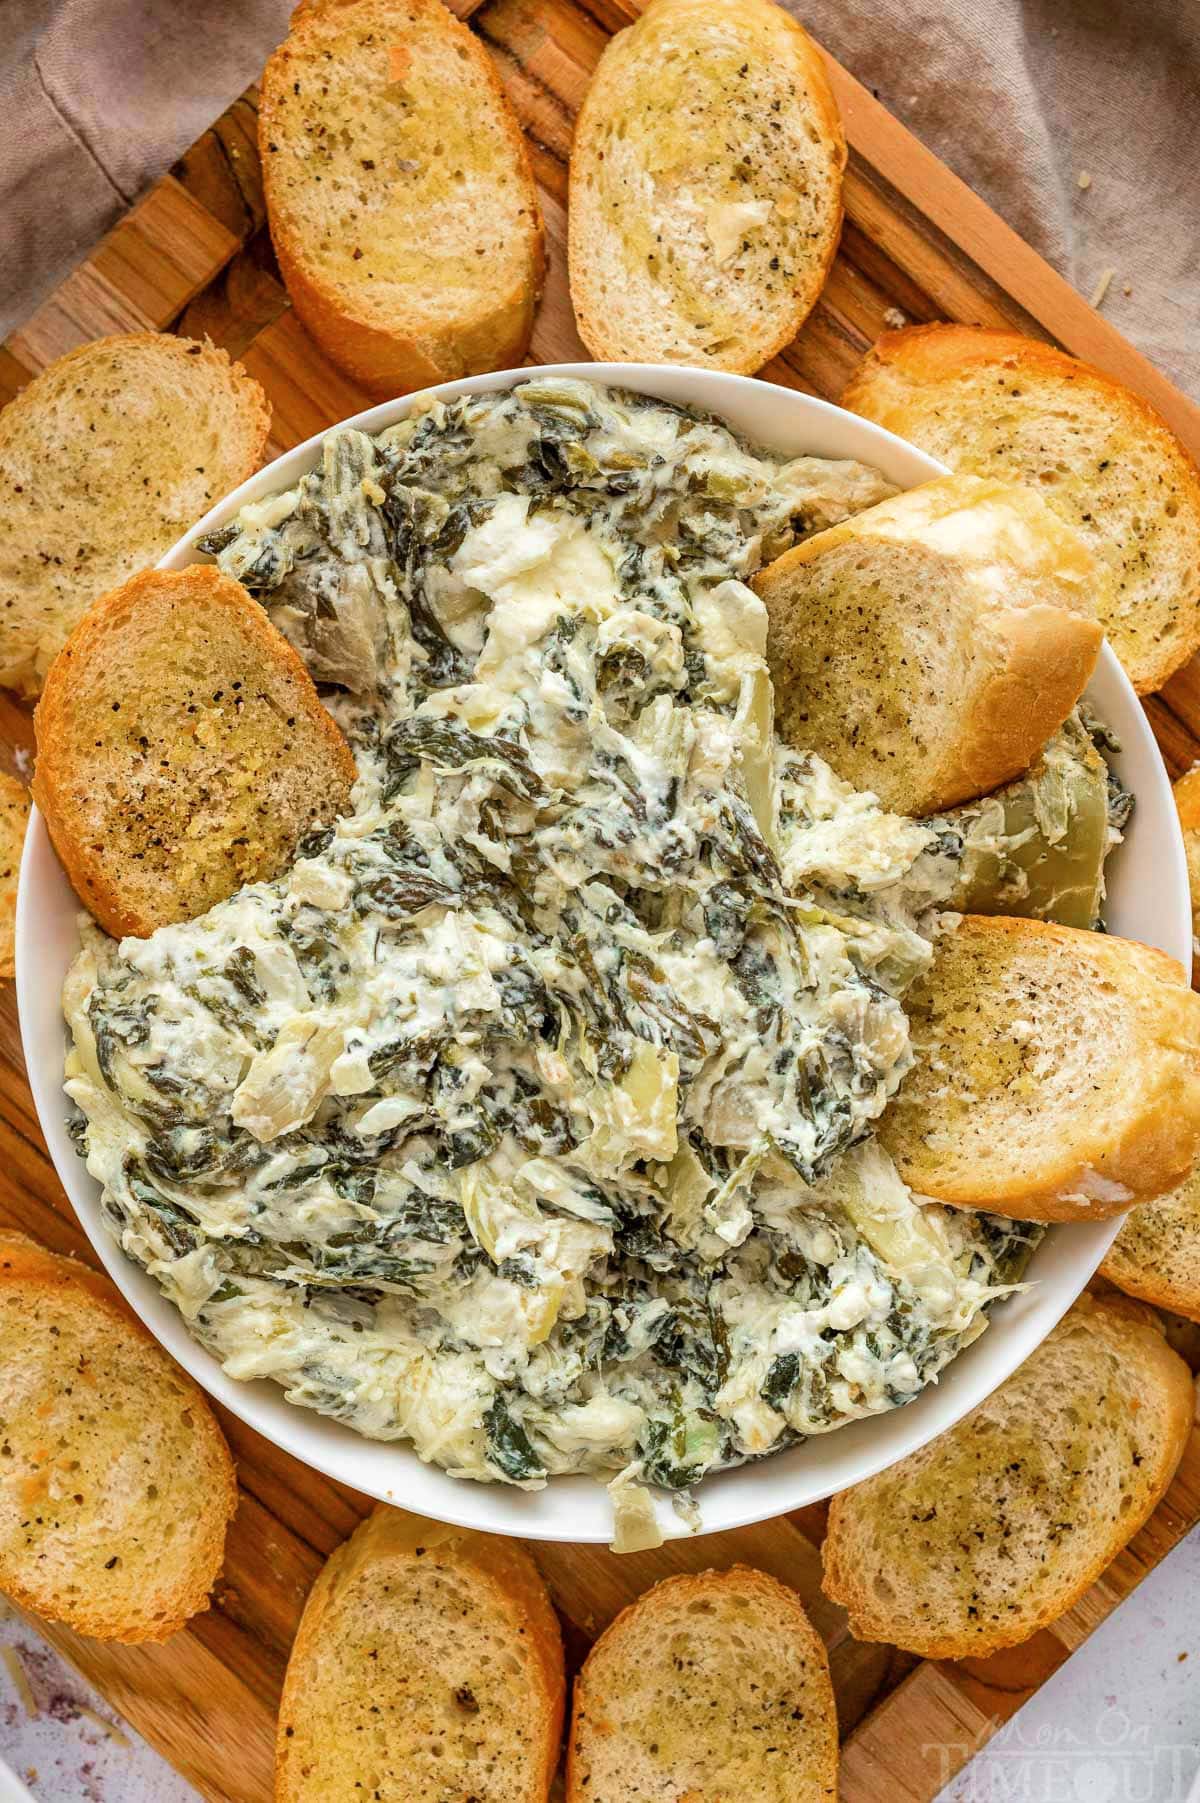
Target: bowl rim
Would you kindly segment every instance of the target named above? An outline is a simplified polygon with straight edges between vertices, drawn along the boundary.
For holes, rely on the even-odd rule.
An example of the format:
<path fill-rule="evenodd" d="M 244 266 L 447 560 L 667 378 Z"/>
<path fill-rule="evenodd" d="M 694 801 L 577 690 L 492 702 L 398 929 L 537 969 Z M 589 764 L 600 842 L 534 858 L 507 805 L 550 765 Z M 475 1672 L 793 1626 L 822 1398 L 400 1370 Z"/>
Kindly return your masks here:
<path fill-rule="evenodd" d="M 601 1478 L 555 1477 L 537 1492 L 461 1479 L 420 1460 L 408 1442 L 377 1442 L 289 1400 L 275 1382 L 234 1380 L 189 1333 L 182 1316 L 146 1272 L 123 1254 L 100 1220 L 99 1191 L 66 1135 L 62 1095 L 63 1026 L 57 986 L 49 1002 L 43 928 L 54 912 L 77 922 L 80 912 L 36 807 L 31 810 L 20 872 L 16 927 L 16 978 L 21 1031 L 34 1101 L 56 1171 L 92 1248 L 140 1320 L 212 1397 L 271 1442 L 327 1477 L 455 1526 L 537 1539 L 596 1543 L 611 1538 L 612 1508 Z M 1120 1218 L 1050 1228 L 1034 1257 L 1052 1270 L 1027 1290 L 994 1306 L 989 1328 L 908 1406 L 857 1421 L 760 1461 L 712 1474 L 696 1487 L 702 1534 L 738 1528 L 805 1506 L 873 1475 L 923 1445 L 984 1399 L 1033 1351 L 1083 1289 L 1120 1226 Z M 375 433 L 405 418 L 417 401 L 496 391 L 537 377 L 579 378 L 703 407 L 719 419 L 759 409 L 789 418 L 785 435 L 796 441 L 825 432 L 848 443 L 838 452 L 811 449 L 810 455 L 856 456 L 883 468 L 902 489 L 944 473 L 946 467 L 879 426 L 820 398 L 752 377 L 666 365 L 571 362 L 499 371 L 441 384 L 371 406 L 324 428 L 277 457 L 216 503 L 162 558 L 156 567 L 176 570 L 198 560 L 197 539 L 226 522 L 243 504 L 288 487 L 316 461 L 325 437 L 347 425 Z M 1128 680 L 1105 643 L 1096 678 L 1125 718 L 1126 754 L 1146 766 L 1138 788 L 1139 815 L 1149 802 L 1157 872 L 1155 941 L 1186 965 L 1192 943 L 1186 867 L 1165 765 Z M 656 1513 L 668 1538 L 686 1532 L 664 1496 L 656 1496 Z M 765 427 L 758 442 L 770 446 L 773 432 Z M 739 421 L 735 429 L 753 439 L 753 430 Z"/>

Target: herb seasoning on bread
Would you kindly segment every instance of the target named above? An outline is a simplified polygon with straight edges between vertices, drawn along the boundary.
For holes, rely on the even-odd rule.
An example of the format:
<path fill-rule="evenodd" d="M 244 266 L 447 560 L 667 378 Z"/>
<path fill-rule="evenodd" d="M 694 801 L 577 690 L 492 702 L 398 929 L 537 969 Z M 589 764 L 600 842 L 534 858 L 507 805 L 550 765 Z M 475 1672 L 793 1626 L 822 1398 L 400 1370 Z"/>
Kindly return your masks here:
<path fill-rule="evenodd" d="M 604 359 L 678 363 L 747 373 L 758 369 L 793 338 L 815 303 L 836 253 L 842 214 L 841 188 L 847 146 L 817 47 L 792 17 L 770 0 L 654 0 L 639 20 L 608 42 L 577 118 L 571 161 L 569 232 L 570 289 L 580 333 L 594 356 Z"/>
<path fill-rule="evenodd" d="M 236 1505 L 236 1477 L 225 1441 L 203 1394 L 134 1317 L 107 1279 L 67 1258 L 53 1255 L 17 1233 L 0 1234 L 0 1589 L 21 1605 L 89 1636 L 128 1642 L 165 1640 L 204 1608 L 223 1560 L 226 1528 Z"/>
<path fill-rule="evenodd" d="M 537 195 L 521 130 L 484 44 L 438 0 L 310 0 L 294 14 L 291 34 L 268 62 L 262 80 L 259 132 L 266 202 L 275 252 L 295 311 L 328 357 L 370 392 L 383 396 L 479 372 L 522 363 L 544 274 L 543 230 Z"/>
<path fill-rule="evenodd" d="M 15 777 L 0 772 L 0 977 L 12 977 L 15 972 L 15 924 L 18 878 L 31 800 L 29 790 Z"/>
<path fill-rule="evenodd" d="M 833 1499 L 824 1551 L 824 1590 L 849 1610 L 851 1628 L 858 1639 L 886 1641 L 931 1659 L 977 1657 L 1021 1642 L 1068 1610 L 1147 1520 L 1171 1482 L 1191 1429 L 1195 1391 L 1187 1364 L 1168 1346 L 1157 1317 L 1136 1303 L 1083 1296 L 1021 1367 L 975 1410 L 919 1451 Z"/>
<path fill-rule="evenodd" d="M 298 655 L 237 582 L 206 565 L 178 571 L 146 571 L 91 608 L 53 664 L 36 716 L 38 751 L 33 792 L 72 882 L 96 918 L 113 934 L 146 937 L 162 924 L 192 918 L 242 886 L 278 874 L 307 830 L 348 810 L 354 760 Z"/>
<path fill-rule="evenodd" d="M 263 390 L 223 351 L 165 333 L 141 333 L 97 339 L 52 362 L 0 414 L 0 490 L 6 526 L 0 550 L 0 682 L 30 696 L 38 694 L 54 657 L 91 603 L 138 571 L 157 562 L 186 529 L 257 469 L 266 445 L 270 414 Z"/>
<path fill-rule="evenodd" d="M 567 1803 L 673 1803 L 685 1799 L 771 1803 L 831 1803 L 837 1794 L 838 1732 L 834 1694 L 824 1647 L 794 1591 L 764 1573 L 736 1565 L 732 1570 L 670 1577 L 657 1584 L 623 1612 L 594 1645 L 577 1679 L 568 1753 Z"/>
<path fill-rule="evenodd" d="M 411 1800 L 478 1798 L 491 1803 L 546 1803 L 559 1755 L 565 1684 L 561 1632 L 544 1584 L 527 1550 L 515 1539 L 466 1532 L 380 1505 L 329 1560 L 310 1592 L 290 1656 L 279 1713 L 275 1803 L 358 1803 L 366 1795 Z"/>

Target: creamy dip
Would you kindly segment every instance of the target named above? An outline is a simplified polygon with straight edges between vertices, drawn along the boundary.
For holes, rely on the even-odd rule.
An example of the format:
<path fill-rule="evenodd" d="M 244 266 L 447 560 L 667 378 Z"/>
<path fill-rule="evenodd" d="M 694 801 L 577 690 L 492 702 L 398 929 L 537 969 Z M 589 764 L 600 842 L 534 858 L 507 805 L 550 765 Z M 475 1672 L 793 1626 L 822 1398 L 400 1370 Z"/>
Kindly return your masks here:
<path fill-rule="evenodd" d="M 1016 1280 L 1038 1230 L 920 1202 L 870 1135 L 911 1061 L 902 994 L 928 958 L 944 909 L 965 905 L 979 871 L 1016 906 L 1048 844 L 1071 846 L 1098 768 L 1102 845 L 1114 837 L 1092 739 L 1073 721 L 1012 814 L 1001 800 L 921 823 L 890 815 L 773 733 L 763 608 L 745 579 L 792 542 L 891 493 L 866 466 L 758 453 L 712 420 L 587 383 L 532 379 L 509 393 L 428 405 L 375 438 L 345 428 L 329 436 L 321 465 L 290 491 L 246 508 L 208 547 L 260 600 L 306 659 L 352 744 L 359 771 L 351 815 L 310 833 L 283 877 L 246 888 L 196 921 L 116 944 L 90 925 L 66 987 L 68 1091 L 109 1228 L 233 1377 L 275 1379 L 290 1397 L 380 1439 L 402 1438 L 454 1475 L 534 1486 L 561 1472 L 617 1473 L 616 1496 L 644 1482 L 682 1490 L 714 1471 L 911 1400 L 985 1324 L 987 1306 Z"/>

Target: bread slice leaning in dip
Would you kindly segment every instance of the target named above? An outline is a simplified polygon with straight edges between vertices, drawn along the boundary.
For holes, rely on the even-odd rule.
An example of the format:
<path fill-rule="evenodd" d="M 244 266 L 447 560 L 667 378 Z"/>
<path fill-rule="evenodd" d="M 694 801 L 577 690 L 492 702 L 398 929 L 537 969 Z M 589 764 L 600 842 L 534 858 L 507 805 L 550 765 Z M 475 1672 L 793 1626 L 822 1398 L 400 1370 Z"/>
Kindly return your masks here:
<path fill-rule="evenodd" d="M 1077 702 L 1093 670 L 1104 633 L 1093 616 L 1103 573 L 1080 539 L 1027 490 L 992 480 L 951 475 L 909 490 L 803 541 L 759 573 L 752 584 L 768 606 L 768 649 L 780 734 L 795 746 L 819 752 L 838 774 L 900 813 L 921 816 L 989 792 L 1028 768 Z"/>
<path fill-rule="evenodd" d="M 146 571 L 101 600 L 83 618 L 52 667 L 35 718 L 38 751 L 32 787 L 57 851 L 81 899 L 110 934 L 146 936 L 167 922 L 192 919 L 245 884 L 278 875 L 308 827 L 346 812 L 355 771 L 352 755 L 299 657 L 240 584 L 208 565 L 176 571 Z"/>

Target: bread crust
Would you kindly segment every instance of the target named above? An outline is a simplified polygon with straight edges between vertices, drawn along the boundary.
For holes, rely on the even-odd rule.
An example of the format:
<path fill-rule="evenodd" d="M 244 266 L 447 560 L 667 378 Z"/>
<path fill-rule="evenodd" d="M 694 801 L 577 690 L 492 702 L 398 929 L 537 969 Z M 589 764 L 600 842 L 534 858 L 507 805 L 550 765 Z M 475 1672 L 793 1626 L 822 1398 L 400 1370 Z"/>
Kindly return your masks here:
<path fill-rule="evenodd" d="M 915 411 L 904 396 L 890 389 L 891 372 L 932 389 L 947 384 L 946 403 L 953 411 L 951 384 L 966 371 L 1002 368 L 1016 376 L 1037 377 L 1093 393 L 1113 416 L 1121 415 L 1132 433 L 1154 442 L 1161 456 L 1173 464 L 1186 506 L 1200 523 L 1200 468 L 1153 405 L 1106 373 L 1044 342 L 1011 331 L 967 325 L 934 323 L 883 333 L 852 374 L 840 402 L 903 438 L 913 438 Z M 1157 690 L 1200 646 L 1200 576 L 1196 576 L 1189 631 L 1170 644 L 1160 644 L 1157 657 L 1147 649 L 1128 670 L 1139 695 Z"/>
<path fill-rule="evenodd" d="M 19 869 L 31 802 L 30 791 L 16 778 L 0 771 L 0 978 L 11 978 L 15 973 L 15 922 Z"/>
<path fill-rule="evenodd" d="M 526 356 L 544 278 L 540 274 L 534 289 L 518 288 L 471 320 L 413 337 L 354 316 L 329 288 L 307 273 L 301 258 L 280 231 L 272 234 L 277 261 L 295 311 L 313 339 L 334 364 L 375 399 L 384 399 L 484 371 L 520 366 Z"/>
<path fill-rule="evenodd" d="M 83 677 L 92 663 L 103 670 L 111 631 L 129 624 L 143 606 L 165 596 L 175 605 L 198 608 L 210 617 L 221 613 L 252 651 L 254 668 L 269 668 L 291 687 L 307 729 L 317 737 L 333 771 L 348 792 L 356 774 L 352 755 L 338 727 L 321 703 L 301 658 L 240 586 L 211 565 L 192 565 L 180 571 L 145 570 L 93 605 L 52 664 L 35 716 L 38 754 L 31 788 L 60 859 L 79 897 L 112 936 L 147 936 L 163 921 L 143 917 L 130 902 L 119 860 L 110 860 L 107 847 L 90 839 L 79 807 L 78 794 L 86 791 L 90 773 L 77 767 L 72 730 Z"/>
<path fill-rule="evenodd" d="M 569 168 L 568 269 L 571 298 L 579 333 L 592 356 L 601 361 L 673 361 L 674 353 L 666 349 L 657 357 L 648 355 L 643 345 L 631 346 L 619 332 L 599 298 L 593 296 L 589 276 L 596 258 L 589 238 L 594 227 L 588 203 L 597 182 L 603 119 L 613 97 L 610 82 L 623 78 L 624 70 L 614 77 L 614 71 L 649 12 L 615 35 L 607 42 L 577 116 Z M 711 359 L 706 366 L 747 375 L 761 368 L 793 340 L 818 300 L 837 254 L 844 216 L 841 182 L 848 155 L 843 126 L 819 49 L 801 25 L 781 8 L 771 6 L 799 64 L 800 78 L 817 119 L 815 127 L 836 168 L 837 197 L 829 228 L 819 244 L 806 251 L 813 261 L 797 273 L 793 306 L 787 319 L 773 332 L 740 354 L 734 352 Z M 704 17 L 710 0 L 655 0 L 653 11 L 656 18 L 669 7 L 682 14 L 690 11 Z M 747 7 L 747 35 L 758 31 L 760 23 Z"/>
<path fill-rule="evenodd" d="M 1076 705 L 1094 671 L 1103 637 L 1097 624 L 1051 606 L 1036 605 L 1003 613 L 995 622 L 996 638 L 1003 649 L 994 672 L 983 686 L 968 729 L 955 746 L 955 758 L 942 770 L 939 798 L 931 812 L 983 794 L 1030 768 L 1032 747 L 1044 746 Z"/>
<path fill-rule="evenodd" d="M 1089 1330 L 1109 1337 L 1131 1365 L 1137 1358 L 1146 1376 L 1140 1395 L 1143 1406 L 1151 1401 L 1150 1382 L 1155 1381 L 1163 1428 L 1159 1462 L 1153 1470 L 1137 1468 L 1141 1491 L 1137 1505 L 1120 1517 L 1078 1576 L 1022 1622 L 1015 1632 L 994 1623 L 991 1631 L 913 1631 L 907 1622 L 883 1619 L 869 1589 L 868 1577 L 852 1535 L 857 1515 L 914 1461 L 935 1459 L 965 1437 L 975 1416 L 995 1407 L 1006 1386 L 928 1447 L 865 1483 L 836 1495 L 831 1501 L 827 1535 L 822 1549 L 824 1594 L 848 1609 L 852 1633 L 860 1640 L 890 1642 L 929 1659 L 975 1657 L 1020 1644 L 1061 1617 L 1076 1604 L 1151 1515 L 1171 1484 L 1191 1434 L 1195 1403 L 1194 1386 L 1187 1365 L 1167 1344 L 1160 1321 L 1148 1310 L 1123 1298 L 1094 1298 L 1085 1294 L 1079 1298 L 1066 1318 L 1030 1359 L 1051 1353 L 1054 1336 L 1085 1321 Z"/>
<path fill-rule="evenodd" d="M 304 1794 L 301 1787 L 305 1742 L 301 1723 L 312 1680 L 312 1669 L 329 1617 L 359 1575 L 377 1563 L 419 1556 L 431 1564 L 439 1563 L 472 1573 L 503 1607 L 513 1635 L 535 1666 L 526 1702 L 536 1718 L 541 1749 L 539 1768 L 531 1777 L 527 1803 L 545 1803 L 558 1761 L 565 1703 L 565 1680 L 561 1632 L 543 1581 L 522 1542 L 431 1522 L 379 1503 L 327 1562 L 311 1588 L 289 1657 L 278 1718 L 275 1787 L 276 1803 L 294 1803 Z M 453 1782 L 454 1772 L 446 1770 L 446 1783 Z"/>
<path fill-rule="evenodd" d="M 1200 989 L 1200 764 L 1177 779 L 1172 789 L 1184 846 L 1187 869 L 1193 933 L 1192 983 Z"/>
<path fill-rule="evenodd" d="M 0 1555 L 0 1587 L 20 1606 L 63 1622 L 80 1633 L 128 1644 L 165 1641 L 210 1605 L 212 1587 L 223 1563 L 227 1527 L 237 1508 L 238 1493 L 235 1467 L 226 1442 L 206 1397 L 192 1378 L 173 1362 L 105 1276 L 71 1258 L 55 1255 L 22 1234 L 0 1230 L 0 1290 L 52 1296 L 74 1292 L 92 1310 L 106 1317 L 118 1332 L 138 1342 L 143 1354 L 170 1366 L 173 1381 L 189 1395 L 194 1427 L 204 1440 L 207 1488 L 196 1505 L 195 1515 L 206 1517 L 205 1531 L 186 1583 L 171 1595 L 157 1595 L 154 1600 L 162 1607 L 162 1620 L 151 1622 L 141 1615 L 116 1621 L 85 1598 L 68 1612 L 57 1599 L 22 1582 Z"/>
<path fill-rule="evenodd" d="M 1182 968 L 1169 956 L 1145 945 L 1035 920 L 965 916 L 953 938 L 975 937 L 1002 949 L 1005 942 L 1067 948 L 1091 978 L 1127 992 L 1136 1001 L 1147 980 L 1157 985 L 1153 1043 L 1142 1045 L 1138 1069 L 1129 1076 L 1138 1093 L 1137 1110 L 1072 1133 L 1065 1124 L 1056 1157 L 1047 1159 L 1039 1182 L 1014 1174 L 1007 1182 L 992 1172 L 972 1182 L 935 1171 L 908 1142 L 917 1132 L 897 1126 L 897 1103 L 882 1117 L 879 1136 L 911 1188 L 949 1207 L 1007 1214 L 1015 1219 L 1052 1222 L 1110 1218 L 1176 1187 L 1191 1171 L 1200 1150 L 1200 998 L 1189 989 Z M 1145 1015 L 1138 1030 L 1146 1035 Z"/>
<path fill-rule="evenodd" d="M 1123 1247 L 1118 1251 L 1114 1241 L 1114 1247 L 1099 1266 L 1100 1274 L 1128 1296 L 1196 1322 L 1200 1322 L 1200 1281 L 1185 1283 L 1172 1280 L 1155 1271 L 1152 1266 L 1137 1262 Z M 1143 1206 L 1154 1207 L 1156 1203 L 1152 1202 Z"/>
<path fill-rule="evenodd" d="M 566 1803 L 619 1803 L 612 1795 L 601 1796 L 592 1789 L 585 1748 L 587 1735 L 601 1740 L 614 1730 L 606 1712 L 600 1666 L 615 1655 L 620 1659 L 624 1641 L 643 1618 L 667 1604 L 705 1603 L 731 1593 L 755 1597 L 788 1618 L 788 1629 L 799 1643 L 803 1657 L 824 1674 L 828 1690 L 828 1711 L 823 1725 L 823 1744 L 814 1754 L 815 1769 L 806 1770 L 805 1777 L 830 1799 L 836 1798 L 838 1767 L 838 1736 L 836 1710 L 826 1649 L 796 1593 L 767 1573 L 738 1563 L 725 1570 L 677 1574 L 664 1578 L 623 1609 L 594 1644 L 576 1679 L 566 1764 Z"/>
<path fill-rule="evenodd" d="M 1173 786 L 1173 794 L 1181 827 L 1186 832 L 1200 832 L 1200 764 L 1177 779 Z"/>
<path fill-rule="evenodd" d="M 407 0 L 389 7 L 385 0 L 310 0 L 293 11 L 290 35 L 268 60 L 262 80 L 258 130 L 266 202 L 273 246 L 293 307 L 312 337 L 336 365 L 371 394 L 381 398 L 483 371 L 520 365 L 525 356 L 545 278 L 545 234 L 539 201 L 521 128 L 493 64 L 469 29 L 437 0 Z M 326 24 L 361 6 L 365 12 L 394 12 L 397 40 L 416 15 L 451 38 L 482 81 L 524 190 L 528 237 L 527 276 L 498 295 L 484 271 L 473 311 L 454 317 L 414 319 L 407 328 L 360 285 L 352 290 L 324 276 L 308 256 L 305 236 L 290 225 L 276 147 L 287 140 L 286 102 L 295 82 L 308 75 Z"/>

